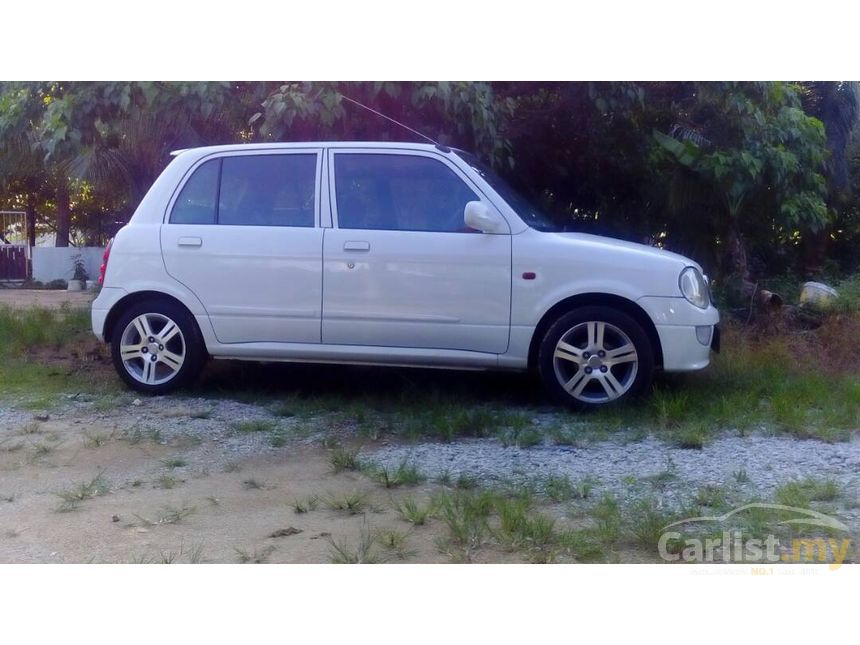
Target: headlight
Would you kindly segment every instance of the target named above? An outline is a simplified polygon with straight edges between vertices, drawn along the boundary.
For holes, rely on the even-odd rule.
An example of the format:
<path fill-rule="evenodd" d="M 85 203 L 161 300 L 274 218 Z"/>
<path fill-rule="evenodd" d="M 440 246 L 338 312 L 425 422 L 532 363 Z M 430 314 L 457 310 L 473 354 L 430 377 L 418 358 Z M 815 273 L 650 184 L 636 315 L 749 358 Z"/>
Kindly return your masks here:
<path fill-rule="evenodd" d="M 686 268 L 680 273 L 679 282 L 680 289 L 684 297 L 692 304 L 702 309 L 706 309 L 710 303 L 710 299 L 707 286 L 701 272 L 696 268 L 691 266 Z"/>

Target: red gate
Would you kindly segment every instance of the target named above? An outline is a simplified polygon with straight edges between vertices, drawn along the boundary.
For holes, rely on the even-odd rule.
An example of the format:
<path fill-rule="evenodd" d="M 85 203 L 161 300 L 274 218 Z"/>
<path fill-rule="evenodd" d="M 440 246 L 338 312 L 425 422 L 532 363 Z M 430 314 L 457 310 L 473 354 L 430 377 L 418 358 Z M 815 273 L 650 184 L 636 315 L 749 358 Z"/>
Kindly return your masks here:
<path fill-rule="evenodd" d="M 24 280 L 27 276 L 27 268 L 26 249 L 22 246 L 8 245 L 0 244 L 0 281 L 15 280 Z"/>

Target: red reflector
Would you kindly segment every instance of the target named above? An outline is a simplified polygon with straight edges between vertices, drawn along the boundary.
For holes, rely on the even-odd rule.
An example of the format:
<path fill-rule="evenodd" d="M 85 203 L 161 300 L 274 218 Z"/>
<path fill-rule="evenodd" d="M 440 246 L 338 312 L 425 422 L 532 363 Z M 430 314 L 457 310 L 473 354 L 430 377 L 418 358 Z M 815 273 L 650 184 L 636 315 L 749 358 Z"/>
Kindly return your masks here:
<path fill-rule="evenodd" d="M 98 279 L 98 283 L 103 286 L 105 277 L 107 266 L 109 259 L 113 238 L 108 243 L 104 252 L 103 257 L 103 262 L 100 267 L 100 274 Z"/>
<path fill-rule="evenodd" d="M 533 272 L 525 272 L 521 275 L 524 280 L 533 280 L 536 278 L 536 274 Z"/>

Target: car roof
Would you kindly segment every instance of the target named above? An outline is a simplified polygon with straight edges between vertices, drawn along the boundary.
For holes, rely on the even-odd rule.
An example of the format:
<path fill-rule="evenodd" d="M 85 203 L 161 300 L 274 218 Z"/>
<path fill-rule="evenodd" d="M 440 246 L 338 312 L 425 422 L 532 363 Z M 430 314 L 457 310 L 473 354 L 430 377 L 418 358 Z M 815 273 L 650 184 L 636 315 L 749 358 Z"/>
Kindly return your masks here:
<path fill-rule="evenodd" d="M 242 144 L 233 144 L 209 146 L 176 150 L 171 152 L 171 156 L 177 156 L 187 152 L 214 153 L 241 150 L 261 150 L 303 148 L 360 148 L 401 149 L 405 148 L 417 150 L 433 150 L 445 152 L 450 152 L 450 148 L 427 143 L 420 143 L 409 141 L 309 141 L 307 142 L 266 142 Z"/>

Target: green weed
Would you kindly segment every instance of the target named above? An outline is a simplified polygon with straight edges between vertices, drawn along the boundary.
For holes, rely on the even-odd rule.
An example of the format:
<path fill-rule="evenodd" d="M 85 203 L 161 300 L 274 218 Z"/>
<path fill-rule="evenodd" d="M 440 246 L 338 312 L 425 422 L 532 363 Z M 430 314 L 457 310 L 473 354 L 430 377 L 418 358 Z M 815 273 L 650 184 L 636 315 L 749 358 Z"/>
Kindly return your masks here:
<path fill-rule="evenodd" d="M 406 498 L 397 504 L 397 509 L 403 519 L 408 522 L 416 526 L 420 526 L 425 524 L 433 512 L 433 505 L 429 504 L 424 506 L 420 505 L 412 498 Z"/>
<path fill-rule="evenodd" d="M 105 495 L 110 492 L 110 485 L 100 472 L 91 480 L 77 484 L 65 490 L 55 493 L 60 497 L 62 501 L 60 506 L 57 510 L 61 512 L 71 511 L 77 508 L 81 502 L 100 496 Z"/>

